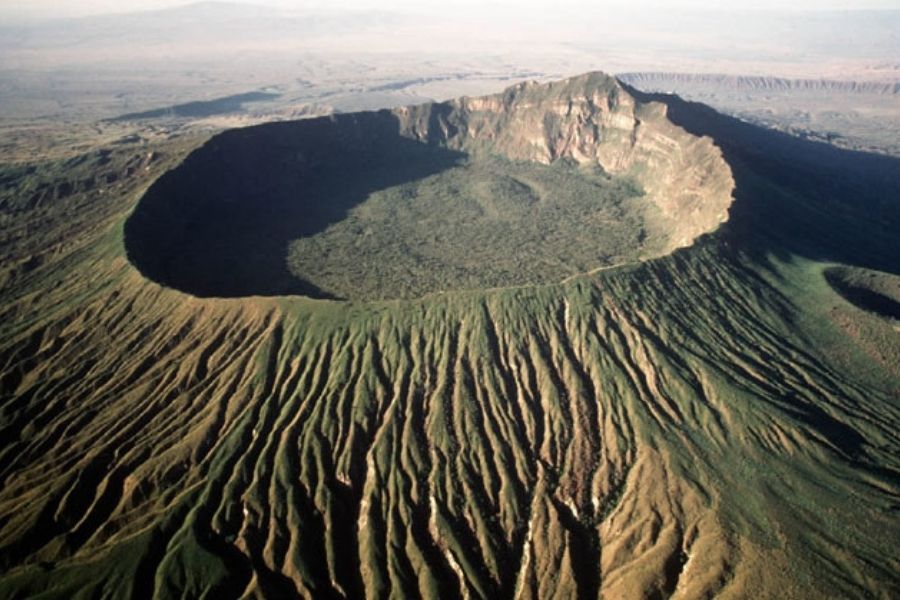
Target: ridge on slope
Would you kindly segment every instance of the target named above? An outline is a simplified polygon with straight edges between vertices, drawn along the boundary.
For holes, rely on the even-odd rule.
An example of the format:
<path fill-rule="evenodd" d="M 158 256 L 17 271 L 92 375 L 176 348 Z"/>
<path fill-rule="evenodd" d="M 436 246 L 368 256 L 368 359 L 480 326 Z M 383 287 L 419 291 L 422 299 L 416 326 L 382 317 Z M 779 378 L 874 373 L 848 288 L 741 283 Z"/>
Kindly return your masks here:
<path fill-rule="evenodd" d="M 214 137 L 151 187 L 126 224 L 126 246 L 132 262 L 151 279 L 197 296 L 300 295 L 358 300 L 413 298 L 432 292 L 553 283 L 584 272 L 666 254 L 725 221 L 734 183 L 727 165 L 710 139 L 697 138 L 668 122 L 662 104 L 636 102 L 614 79 L 597 72 L 563 82 L 514 86 L 501 94 L 371 113 L 356 113 L 228 131 Z"/>

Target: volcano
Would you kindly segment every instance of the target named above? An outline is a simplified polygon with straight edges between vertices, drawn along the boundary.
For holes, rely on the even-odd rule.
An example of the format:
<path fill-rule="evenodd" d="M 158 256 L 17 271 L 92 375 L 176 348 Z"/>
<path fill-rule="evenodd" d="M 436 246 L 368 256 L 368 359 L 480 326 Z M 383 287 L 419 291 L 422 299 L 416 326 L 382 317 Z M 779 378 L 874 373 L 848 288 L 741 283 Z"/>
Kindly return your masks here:
<path fill-rule="evenodd" d="M 896 158 L 853 152 L 760 128 L 670 95 L 648 95 L 598 72 L 558 82 L 519 84 L 497 95 L 229 130 L 198 141 L 175 138 L 140 156 L 126 149 L 56 165 L 54 184 L 10 200 L 21 226 L 42 236 L 5 235 L 7 254 L 17 260 L 3 279 L 0 339 L 0 594 L 4 597 L 360 597 L 585 598 L 892 597 L 900 593 L 900 350 L 900 165 Z M 121 187 L 93 196 L 113 174 Z"/>

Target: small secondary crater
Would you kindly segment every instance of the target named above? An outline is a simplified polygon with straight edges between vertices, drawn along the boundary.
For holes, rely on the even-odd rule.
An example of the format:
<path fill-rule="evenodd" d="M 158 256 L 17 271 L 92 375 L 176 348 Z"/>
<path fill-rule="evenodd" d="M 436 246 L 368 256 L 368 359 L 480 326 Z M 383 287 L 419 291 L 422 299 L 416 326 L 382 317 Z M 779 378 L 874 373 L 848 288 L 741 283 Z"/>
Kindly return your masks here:
<path fill-rule="evenodd" d="M 834 290 L 850 303 L 863 310 L 883 317 L 900 321 L 900 277 L 887 273 L 860 268 L 846 267 L 833 267 L 826 270 L 824 274 L 827 281 Z"/>

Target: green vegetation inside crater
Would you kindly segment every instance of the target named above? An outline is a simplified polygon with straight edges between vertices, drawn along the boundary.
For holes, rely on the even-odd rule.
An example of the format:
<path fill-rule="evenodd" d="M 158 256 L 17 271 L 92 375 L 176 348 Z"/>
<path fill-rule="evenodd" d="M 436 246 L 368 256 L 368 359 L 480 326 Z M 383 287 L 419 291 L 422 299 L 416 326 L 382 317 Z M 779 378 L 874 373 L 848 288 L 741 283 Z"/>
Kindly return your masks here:
<path fill-rule="evenodd" d="M 511 161 L 495 156 L 468 157 L 457 166 L 423 178 L 374 192 L 343 219 L 314 235 L 292 241 L 287 262 L 292 273 L 337 297 L 375 299 L 419 296 L 445 290 L 547 283 L 596 268 L 636 260 L 645 244 L 643 215 L 648 203 L 634 183 L 624 178 L 611 178 L 598 168 L 584 168 L 562 160 L 550 165 Z"/>

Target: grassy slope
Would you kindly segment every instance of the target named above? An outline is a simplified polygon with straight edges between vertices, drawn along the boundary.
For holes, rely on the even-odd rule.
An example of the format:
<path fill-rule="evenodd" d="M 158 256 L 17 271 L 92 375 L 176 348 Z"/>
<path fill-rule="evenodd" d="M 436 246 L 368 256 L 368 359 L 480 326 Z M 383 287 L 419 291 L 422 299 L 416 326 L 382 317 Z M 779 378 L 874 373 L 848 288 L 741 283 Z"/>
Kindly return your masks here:
<path fill-rule="evenodd" d="M 702 119 L 736 167 L 737 199 L 729 225 L 666 258 L 577 278 L 562 285 L 448 294 L 424 300 L 365 304 L 270 298 L 199 300 L 146 281 L 125 261 L 120 229 L 141 182 L 101 200 L 103 228 L 65 199 L 45 209 L 77 244 L 45 257 L 37 268 L 12 276 L 3 293 L 0 531 L 0 596 L 121 597 L 386 595 L 557 596 L 791 597 L 897 595 L 900 427 L 897 374 L 875 367 L 826 309 L 859 310 L 833 291 L 822 275 L 823 266 L 837 262 L 897 272 L 895 241 L 873 223 L 896 217 L 896 203 L 865 214 L 846 202 L 876 201 L 898 184 L 886 175 L 863 196 L 848 196 L 858 175 L 845 174 L 837 186 L 814 187 L 823 173 L 795 165 L 796 181 L 741 148 L 751 134 L 786 150 L 781 165 L 811 151 L 707 113 Z M 821 163 L 829 176 L 845 154 L 825 150 Z M 703 112 L 668 98 L 675 119 Z M 857 156 L 853 167 L 870 183 L 871 162 Z M 894 345 L 892 323 L 870 321 Z"/>

